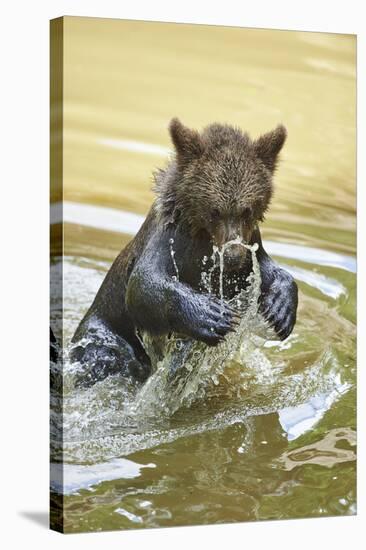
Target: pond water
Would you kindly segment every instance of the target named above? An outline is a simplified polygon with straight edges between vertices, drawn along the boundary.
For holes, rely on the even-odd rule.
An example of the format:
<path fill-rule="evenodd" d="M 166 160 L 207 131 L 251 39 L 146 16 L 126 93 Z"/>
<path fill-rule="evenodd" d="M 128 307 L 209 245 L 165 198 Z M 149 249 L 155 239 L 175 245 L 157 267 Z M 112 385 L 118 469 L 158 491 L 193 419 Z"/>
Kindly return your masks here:
<path fill-rule="evenodd" d="M 171 117 L 177 115 L 187 124 L 199 128 L 215 120 L 238 125 L 256 136 L 283 121 L 290 133 L 277 174 L 275 198 L 262 230 L 266 250 L 295 277 L 299 287 L 298 321 L 291 336 L 284 342 L 275 341 L 254 313 L 243 325 L 243 331 L 209 362 L 202 346 L 184 386 L 170 388 L 162 369 L 143 386 L 112 376 L 88 389 L 73 389 L 73 366 L 65 360 L 62 415 L 56 390 L 51 392 L 51 418 L 52 500 L 57 507 L 59 492 L 64 489 L 64 531 L 72 532 L 340 515 L 356 513 L 356 402 L 355 65 L 355 40 L 351 36 L 140 23 L 67 17 L 64 24 L 64 197 L 63 326 L 61 331 L 57 284 L 60 265 L 58 242 L 53 240 L 51 317 L 57 337 L 67 346 L 76 327 L 92 301 L 113 259 L 138 229 L 153 200 L 151 172 L 165 164 L 170 148 L 166 127 Z M 62 478 L 60 460 L 64 459 L 63 488 L 56 482 Z"/>

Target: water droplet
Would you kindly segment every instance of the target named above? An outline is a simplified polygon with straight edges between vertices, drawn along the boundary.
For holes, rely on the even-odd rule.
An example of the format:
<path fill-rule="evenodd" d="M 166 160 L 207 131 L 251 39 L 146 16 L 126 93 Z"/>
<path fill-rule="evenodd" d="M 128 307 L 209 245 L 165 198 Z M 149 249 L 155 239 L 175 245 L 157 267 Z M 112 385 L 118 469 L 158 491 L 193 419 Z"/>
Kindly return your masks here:
<path fill-rule="evenodd" d="M 174 268 L 176 273 L 176 279 L 174 280 L 179 280 L 179 272 L 177 264 L 175 258 L 175 252 L 173 249 L 173 247 L 174 239 L 170 238 L 172 239 L 169 239 L 170 247 L 170 253 L 173 263 Z"/>

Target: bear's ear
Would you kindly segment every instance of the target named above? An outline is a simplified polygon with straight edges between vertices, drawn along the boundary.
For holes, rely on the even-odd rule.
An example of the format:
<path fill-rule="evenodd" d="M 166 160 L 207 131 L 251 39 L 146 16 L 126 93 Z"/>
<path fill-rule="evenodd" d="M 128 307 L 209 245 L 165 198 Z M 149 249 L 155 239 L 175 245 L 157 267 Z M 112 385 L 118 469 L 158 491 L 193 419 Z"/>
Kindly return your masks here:
<path fill-rule="evenodd" d="M 257 155 L 268 169 L 272 172 L 275 170 L 277 162 L 278 155 L 283 146 L 287 136 L 287 130 L 283 125 L 279 125 L 274 130 L 263 135 L 254 142 L 254 148 Z"/>
<path fill-rule="evenodd" d="M 189 129 L 182 124 L 178 118 L 173 118 L 169 125 L 169 129 L 172 141 L 175 147 L 178 162 L 185 164 L 194 159 L 200 157 L 203 151 L 203 144 L 199 134 L 197 131 Z"/>

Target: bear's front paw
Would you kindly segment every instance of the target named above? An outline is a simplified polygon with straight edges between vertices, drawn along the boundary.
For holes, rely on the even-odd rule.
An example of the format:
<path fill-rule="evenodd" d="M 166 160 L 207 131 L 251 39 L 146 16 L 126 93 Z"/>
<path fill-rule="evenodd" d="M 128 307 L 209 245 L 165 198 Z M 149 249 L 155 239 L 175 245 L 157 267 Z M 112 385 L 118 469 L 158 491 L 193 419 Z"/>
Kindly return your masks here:
<path fill-rule="evenodd" d="M 226 303 L 211 295 L 200 295 L 194 305 L 194 313 L 191 319 L 190 335 L 194 338 L 203 342 L 210 346 L 214 346 L 223 341 L 228 332 L 234 331 L 240 321 L 239 313 Z"/>
<path fill-rule="evenodd" d="M 275 331 L 280 340 L 286 339 L 291 333 L 294 327 L 296 320 L 297 302 L 298 304 L 297 291 L 297 286 L 295 281 L 286 279 L 288 280 L 277 281 L 271 286 L 269 291 L 262 296 L 260 303 L 260 312 Z"/>

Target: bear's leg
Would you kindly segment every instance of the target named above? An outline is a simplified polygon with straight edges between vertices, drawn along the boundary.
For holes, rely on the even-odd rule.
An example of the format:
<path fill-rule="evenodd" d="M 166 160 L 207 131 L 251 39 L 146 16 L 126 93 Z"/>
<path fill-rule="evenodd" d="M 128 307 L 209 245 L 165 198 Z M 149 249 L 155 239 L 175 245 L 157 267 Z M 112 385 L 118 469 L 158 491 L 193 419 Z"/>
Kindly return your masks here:
<path fill-rule="evenodd" d="M 132 346 L 122 337 L 116 334 L 101 321 L 95 319 L 91 322 L 85 325 L 81 335 L 78 330 L 73 340 L 69 353 L 70 362 L 78 362 L 81 368 L 76 370 L 75 381 L 75 387 L 88 387 L 99 381 L 103 380 L 110 375 L 119 374 L 124 377 L 129 377 L 141 382 L 146 380 L 151 372 L 151 365 L 147 356 L 142 349 L 141 353 L 136 353 Z"/>
<path fill-rule="evenodd" d="M 281 268 L 264 250 L 259 229 L 257 227 L 253 234 L 251 244 L 258 243 L 257 257 L 259 264 L 262 283 L 261 286 L 261 294 L 259 302 L 259 308 L 264 317 L 273 328 L 280 339 L 283 340 L 290 335 L 296 322 L 296 317 L 298 302 L 298 290 L 297 285 L 290 273 Z"/>
<path fill-rule="evenodd" d="M 291 333 L 296 322 L 296 317 L 298 301 L 298 291 L 297 286 L 291 275 L 283 269 L 282 269 L 273 262 L 268 261 L 261 264 L 262 288 L 260 303 L 260 310 L 265 318 L 273 328 L 280 340 L 286 339 Z"/>

